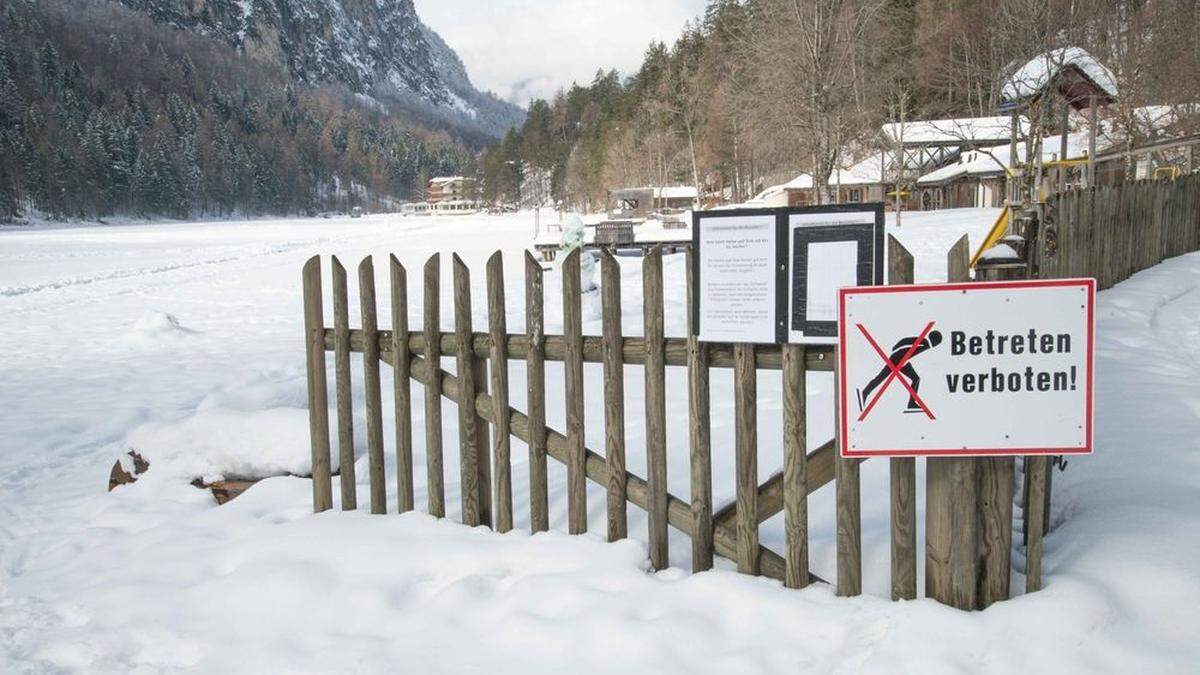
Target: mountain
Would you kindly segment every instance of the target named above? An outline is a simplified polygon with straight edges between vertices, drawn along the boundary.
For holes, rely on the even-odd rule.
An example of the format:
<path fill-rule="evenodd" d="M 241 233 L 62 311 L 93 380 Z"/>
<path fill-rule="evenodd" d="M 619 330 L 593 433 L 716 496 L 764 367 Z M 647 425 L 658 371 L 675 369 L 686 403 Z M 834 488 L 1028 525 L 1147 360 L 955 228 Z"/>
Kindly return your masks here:
<path fill-rule="evenodd" d="M 284 66 L 297 83 L 307 85 L 336 84 L 372 98 L 401 105 L 423 122 L 446 125 L 453 129 L 494 139 L 523 121 L 523 110 L 475 88 L 458 56 L 435 32 L 422 23 L 411 0 L 119 0 L 123 4 L 161 24 L 218 39 L 256 59 Z"/>

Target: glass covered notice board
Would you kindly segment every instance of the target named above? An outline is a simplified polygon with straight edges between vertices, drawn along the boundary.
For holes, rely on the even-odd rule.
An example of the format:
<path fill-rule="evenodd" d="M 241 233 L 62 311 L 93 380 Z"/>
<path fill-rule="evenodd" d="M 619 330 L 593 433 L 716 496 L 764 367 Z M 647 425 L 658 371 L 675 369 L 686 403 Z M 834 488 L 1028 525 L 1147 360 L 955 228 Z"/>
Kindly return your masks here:
<path fill-rule="evenodd" d="M 837 342 L 837 292 L 840 288 L 883 284 L 883 204 L 876 203 L 801 207 L 700 211 L 693 213 L 693 333 L 703 341 L 726 342 L 830 344 Z"/>

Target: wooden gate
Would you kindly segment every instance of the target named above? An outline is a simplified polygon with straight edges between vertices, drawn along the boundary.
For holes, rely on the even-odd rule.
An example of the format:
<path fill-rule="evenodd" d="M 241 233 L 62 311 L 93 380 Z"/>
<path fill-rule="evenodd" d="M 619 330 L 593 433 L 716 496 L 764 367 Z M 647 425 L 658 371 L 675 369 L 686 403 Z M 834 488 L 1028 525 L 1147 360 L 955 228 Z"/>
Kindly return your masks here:
<path fill-rule="evenodd" d="M 315 512 L 333 508 L 326 352 L 334 353 L 335 401 L 341 509 L 357 509 L 350 353 L 362 353 L 371 513 L 387 513 L 380 363 L 393 367 L 398 512 L 414 510 L 413 424 L 409 377 L 424 385 L 427 512 L 445 517 L 441 400 L 455 401 L 459 436 L 462 522 L 507 532 L 514 526 L 510 436 L 528 444 L 530 529 L 535 533 L 549 528 L 547 457 L 567 466 L 568 532 L 586 532 L 586 480 L 605 486 L 608 541 L 627 537 L 627 503 L 647 511 L 650 564 L 657 570 L 669 566 L 668 526 L 690 537 L 693 572 L 712 568 L 714 553 L 735 561 L 740 572 L 771 577 L 794 589 L 821 580 L 809 571 L 807 496 L 833 482 L 836 493 L 836 592 L 845 597 L 862 593 L 859 460 L 839 458 L 834 438 L 810 451 L 806 446 L 806 373 L 835 371 L 835 349 L 827 346 L 727 344 L 664 336 L 663 250 L 656 247 L 643 256 L 644 337 L 624 337 L 621 323 L 620 267 L 609 251 L 601 251 L 602 336 L 583 336 L 579 251 L 562 261 L 563 335 L 545 335 L 543 268 L 528 252 L 524 262 L 526 333 L 510 333 L 505 323 L 504 268 L 499 251 L 485 266 L 489 324 L 485 333 L 472 327 L 470 271 L 456 254 L 453 261 L 454 332 L 439 331 L 440 259 L 436 253 L 424 266 L 423 330 L 408 327 L 408 275 L 394 255 L 389 260 L 392 331 L 378 328 L 373 260 L 368 256 L 358 267 L 361 328 L 349 328 L 347 273 L 336 257 L 332 261 L 333 328 L 325 326 L 320 258 L 314 257 L 304 265 L 303 280 Z M 926 595 L 964 609 L 980 608 L 1009 596 L 1012 502 L 1012 461 L 927 459 Z M 891 598 L 917 597 L 916 459 L 890 459 Z M 709 371 L 715 367 L 734 370 L 735 502 L 713 512 Z M 690 496 L 686 499 L 667 492 L 666 374 L 667 367 L 686 367 L 688 384 Z M 783 388 L 783 468 L 758 485 L 757 371 L 778 371 Z M 624 364 L 643 365 L 647 465 L 644 479 L 625 465 Z M 584 363 L 603 363 L 603 451 L 584 447 Z M 545 362 L 565 364 L 565 429 L 546 426 Z M 889 283 L 912 283 L 913 258 L 895 239 L 888 237 Z M 784 550 L 779 553 L 759 543 L 759 524 L 784 512 Z M 526 362 L 525 412 L 515 409 L 508 382 L 509 360 Z M 968 249 L 966 236 L 949 252 L 950 281 L 966 280 Z M 1039 577 L 1041 529 L 1029 529 L 1030 582 Z M 455 357 L 456 375 L 439 368 L 441 357 Z M 688 313 L 691 309 L 691 264 L 687 264 Z"/>

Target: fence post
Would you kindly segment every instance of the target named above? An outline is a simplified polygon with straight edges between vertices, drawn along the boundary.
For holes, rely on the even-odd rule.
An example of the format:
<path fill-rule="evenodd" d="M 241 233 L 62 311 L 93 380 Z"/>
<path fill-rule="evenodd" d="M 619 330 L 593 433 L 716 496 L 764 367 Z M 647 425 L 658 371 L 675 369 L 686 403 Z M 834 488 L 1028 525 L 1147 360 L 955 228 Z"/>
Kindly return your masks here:
<path fill-rule="evenodd" d="M 1029 488 L 1025 517 L 1027 532 L 1026 557 L 1026 592 L 1030 593 L 1042 589 L 1041 576 L 1044 527 L 1044 518 L 1046 510 L 1045 492 L 1049 458 L 1045 456 L 1030 456 L 1025 464 L 1027 472 L 1025 478 Z"/>
<path fill-rule="evenodd" d="M 978 607 L 983 609 L 996 602 L 1010 599 L 1011 553 L 1013 532 L 1013 511 L 1015 458 L 1011 457 L 984 457 L 976 460 L 977 478 L 979 543 L 981 560 L 978 581 Z M 999 280 L 1021 278 L 1020 270 L 989 270 L 982 273 L 985 280 Z"/>
<path fill-rule="evenodd" d="M 386 514 L 386 494 L 383 444 L 380 366 L 380 356 L 373 261 L 370 255 L 361 261 L 358 269 L 360 290 L 360 307 L 363 341 L 364 386 L 366 397 L 366 418 L 369 464 L 370 509 L 372 514 Z"/>
<path fill-rule="evenodd" d="M 751 344 L 737 343 L 734 347 L 735 427 L 735 477 L 736 483 L 738 572 L 757 575 L 759 571 L 759 543 L 757 497 L 758 487 L 757 464 L 757 415 L 755 347 Z"/>
<path fill-rule="evenodd" d="M 834 453 L 837 553 L 837 572 L 836 589 L 837 595 L 846 597 L 861 595 L 861 521 L 860 460 L 843 458 L 841 454 L 842 435 L 838 401 L 840 394 L 840 369 L 839 358 L 835 353 L 834 366 L 834 400 L 835 444 Z"/>
<path fill-rule="evenodd" d="M 692 572 L 708 571 L 713 565 L 713 526 L 710 398 L 708 356 L 707 346 L 694 334 L 694 296 L 693 278 L 695 261 L 693 248 L 686 248 L 687 322 L 688 341 L 687 361 L 688 375 L 690 499 L 693 519 L 692 552 Z"/>
<path fill-rule="evenodd" d="M 645 254 L 643 261 L 645 371 L 646 442 L 649 494 L 648 507 L 649 548 L 651 564 L 654 569 L 659 570 L 669 567 L 668 541 L 666 436 L 665 425 L 665 366 L 662 249 L 656 246 Z"/>
<path fill-rule="evenodd" d="M 602 349 L 604 390 L 605 438 L 605 455 L 608 472 L 607 499 L 607 535 L 610 542 L 624 539 L 628 534 L 627 515 L 627 486 L 625 451 L 624 380 L 623 345 L 621 313 L 620 266 L 609 250 L 601 251 L 602 330 L 603 334 Z"/>
<path fill-rule="evenodd" d="M 313 489 L 313 512 L 320 512 L 332 508 L 332 491 L 330 469 L 330 449 L 326 366 L 324 350 L 324 327 L 320 263 L 320 256 L 313 256 L 304 265 L 302 274 L 308 395 Z"/>
<path fill-rule="evenodd" d="M 341 499 L 342 510 L 353 510 L 357 509 L 352 399 L 350 330 L 348 315 L 348 295 L 346 270 L 337 257 L 333 256 L 331 260 L 334 322 L 334 346 L 335 390 Z"/>
<path fill-rule="evenodd" d="M 586 481 L 586 454 L 584 438 L 585 423 L 584 414 L 584 390 L 580 261 L 581 250 L 577 248 L 571 251 L 562 264 L 562 289 L 565 354 L 564 362 L 565 382 L 565 398 L 568 447 L 568 530 L 570 534 L 581 534 L 587 532 Z"/>
<path fill-rule="evenodd" d="M 784 464 L 783 473 L 783 489 L 785 544 L 785 572 L 784 585 L 789 588 L 802 588 L 809 584 L 807 497 L 806 389 L 805 346 L 797 344 L 787 344 L 782 347 L 783 429 Z"/>
<path fill-rule="evenodd" d="M 414 509 L 414 494 L 412 442 L 411 389 L 411 359 L 407 299 L 407 278 L 406 271 L 394 254 L 389 257 L 390 267 L 391 294 L 393 373 L 393 385 L 396 446 L 398 513 L 404 513 Z"/>
<path fill-rule="evenodd" d="M 527 371 L 527 398 L 529 429 L 530 513 L 530 526 L 533 533 L 549 530 L 548 502 L 547 447 L 545 419 L 544 330 L 544 298 L 543 273 L 540 263 L 526 250 L 525 259 L 526 328 L 529 345 L 526 361 Z"/>
<path fill-rule="evenodd" d="M 975 464 L 971 458 L 929 458 L 927 462 L 926 517 L 926 596 L 959 609 L 970 610 L 977 607 L 977 583 L 979 562 Z M 969 281 L 968 263 L 969 249 L 965 235 L 951 248 L 948 258 L 948 281 L 953 282 Z"/>
<path fill-rule="evenodd" d="M 891 595 L 893 600 L 915 599 L 917 591 L 916 564 L 916 484 L 915 457 L 889 459 L 891 498 Z M 914 258 L 897 239 L 888 235 L 888 285 L 911 284 L 914 280 Z"/>
<path fill-rule="evenodd" d="M 432 376 L 427 379 L 424 394 L 427 473 L 428 510 L 431 515 L 440 518 L 445 516 L 444 475 L 443 463 L 441 387 L 441 377 Z M 440 340 L 440 255 L 435 253 L 425 263 L 423 273 L 424 280 L 423 297 L 423 331 L 425 343 L 425 360 L 432 374 L 440 370 L 441 353 Z"/>
<path fill-rule="evenodd" d="M 492 439 L 496 530 L 504 534 L 512 529 L 513 514 L 511 476 L 511 460 L 507 343 L 507 328 L 505 310 L 503 263 L 501 251 L 496 251 L 487 262 L 486 272 L 490 341 L 490 376 L 494 431 Z"/>

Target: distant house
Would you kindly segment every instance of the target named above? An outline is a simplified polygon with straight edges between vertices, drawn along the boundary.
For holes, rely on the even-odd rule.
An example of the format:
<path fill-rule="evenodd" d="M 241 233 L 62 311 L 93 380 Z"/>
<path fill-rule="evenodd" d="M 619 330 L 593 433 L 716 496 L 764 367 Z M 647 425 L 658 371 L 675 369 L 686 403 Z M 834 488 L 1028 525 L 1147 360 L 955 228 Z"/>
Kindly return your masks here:
<path fill-rule="evenodd" d="M 1000 145 L 982 149 L 967 150 L 960 155 L 956 161 L 917 178 L 915 192 L 918 209 L 923 210 L 980 207 L 1002 207 L 1005 202 L 1005 185 L 1008 173 L 1014 168 L 1009 145 Z M 1071 161 L 1087 155 L 1087 133 L 1074 133 L 1067 136 L 1068 157 L 1059 157 L 1061 149 L 1061 135 L 1043 138 L 1042 166 L 1062 165 L 1059 160 Z M 1026 164 L 1026 145 L 1023 139 L 1018 145 L 1017 164 Z"/>
<path fill-rule="evenodd" d="M 690 186 L 661 186 L 653 187 L 624 188 L 609 191 L 609 201 L 611 205 L 611 215 L 615 218 L 645 218 L 655 214 L 668 213 L 676 213 L 696 208 L 698 193 L 697 188 Z"/>
<path fill-rule="evenodd" d="M 829 178 L 828 191 L 832 203 L 858 203 L 883 201 L 885 191 L 883 177 L 887 162 L 882 153 L 876 153 L 847 167 L 835 169 Z M 809 173 L 802 173 L 786 183 L 766 188 L 747 203 L 752 206 L 769 207 L 792 206 L 804 206 L 818 203 L 813 178 Z"/>
<path fill-rule="evenodd" d="M 434 206 L 446 202 L 458 202 L 467 201 L 471 202 L 471 207 L 474 208 L 475 180 L 461 176 L 451 176 L 449 177 L 437 177 L 430 179 L 427 190 L 427 202 Z"/>

